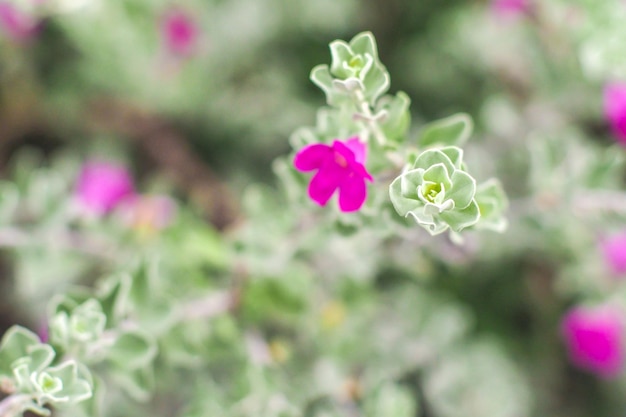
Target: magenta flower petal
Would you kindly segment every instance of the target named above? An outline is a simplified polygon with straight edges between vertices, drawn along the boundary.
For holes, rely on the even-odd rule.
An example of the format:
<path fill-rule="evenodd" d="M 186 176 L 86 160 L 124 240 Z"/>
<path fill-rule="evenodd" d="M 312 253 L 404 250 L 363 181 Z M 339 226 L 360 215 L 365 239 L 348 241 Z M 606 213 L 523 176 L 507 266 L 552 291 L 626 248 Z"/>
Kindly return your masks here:
<path fill-rule="evenodd" d="M 164 15 L 161 24 L 161 28 L 164 45 L 167 51 L 174 55 L 185 56 L 191 56 L 195 51 L 197 42 L 199 35 L 199 29 L 192 17 L 180 10 L 171 10 Z"/>
<path fill-rule="evenodd" d="M 621 234 L 605 238 L 600 243 L 600 247 L 604 256 L 605 261 L 612 274 L 617 276 L 626 274 L 626 232 Z"/>
<path fill-rule="evenodd" d="M 359 210 L 365 201 L 366 199 L 366 185 L 362 178 L 355 175 L 345 178 L 344 181 L 340 184 L 339 205 L 342 212 L 350 212 Z"/>
<path fill-rule="evenodd" d="M 134 196 L 134 189 L 132 177 L 126 168 L 112 163 L 101 161 L 89 161 L 83 166 L 78 179 L 75 192 L 76 197 L 81 206 L 95 214 L 104 214 L 109 212 L 124 200 Z"/>
<path fill-rule="evenodd" d="M 605 117 L 607 120 L 613 133 L 621 144 L 626 145 L 626 83 L 620 82 L 612 82 L 605 86 L 603 97 L 603 102 Z"/>
<path fill-rule="evenodd" d="M 341 164 L 350 164 L 356 161 L 356 157 L 353 151 L 343 142 L 336 140 L 332 143 L 332 148 L 336 155 L 336 161 L 338 156 L 342 158 L 337 161 L 342 161 Z"/>
<path fill-rule="evenodd" d="M 354 137 L 349 139 L 345 142 L 345 146 L 353 152 L 354 156 L 354 160 L 360 164 L 364 164 L 366 157 L 366 147 L 364 143 L 362 143 L 358 137 Z"/>
<path fill-rule="evenodd" d="M 343 176 L 342 168 L 332 161 L 326 164 L 315 174 L 310 183 L 308 190 L 310 198 L 322 206 L 326 204 L 338 187 Z"/>
<path fill-rule="evenodd" d="M 353 172 L 359 177 L 372 181 L 374 180 L 371 175 L 366 170 L 364 165 L 356 159 L 357 156 L 348 145 L 338 141 L 333 142 L 333 148 L 338 155 L 342 157 L 349 168 Z M 356 144 L 353 141 L 350 145 L 359 152 L 361 157 L 365 157 L 365 150 L 360 148 L 364 145 L 357 140 L 360 143 Z"/>
<path fill-rule="evenodd" d="M 601 306 L 593 308 L 576 307 L 569 311 L 563 319 L 561 328 L 570 359 L 575 365 L 595 373 L 604 378 L 614 377 L 622 371 L 624 359 L 623 351 L 624 333 L 623 313 L 618 309 L 611 306 Z"/>
<path fill-rule="evenodd" d="M 294 160 L 294 166 L 300 171 L 310 171 L 315 169 L 319 169 L 332 152 L 331 148 L 327 145 L 323 144 L 315 144 L 306 146 L 297 153 Z"/>
<path fill-rule="evenodd" d="M 496 14 L 501 17 L 516 17 L 525 14 L 529 12 L 531 8 L 530 0 L 492 0 L 491 5 L 491 10 Z"/>
<path fill-rule="evenodd" d="M 320 144 L 308 145 L 298 152 L 294 159 L 294 166 L 301 171 L 317 170 L 309 185 L 308 192 L 311 199 L 322 206 L 326 204 L 335 192 L 339 190 L 339 206 L 342 212 L 349 212 L 359 210 L 366 198 L 367 193 L 365 181 L 374 181 L 363 165 L 366 151 L 365 146 L 355 137 L 344 142 L 337 140 L 333 141 L 332 145 Z"/>
<path fill-rule="evenodd" d="M 0 29 L 15 42 L 26 42 L 35 36 L 39 28 L 39 21 L 33 17 L 21 11 L 11 4 L 5 1 L 0 1 Z"/>

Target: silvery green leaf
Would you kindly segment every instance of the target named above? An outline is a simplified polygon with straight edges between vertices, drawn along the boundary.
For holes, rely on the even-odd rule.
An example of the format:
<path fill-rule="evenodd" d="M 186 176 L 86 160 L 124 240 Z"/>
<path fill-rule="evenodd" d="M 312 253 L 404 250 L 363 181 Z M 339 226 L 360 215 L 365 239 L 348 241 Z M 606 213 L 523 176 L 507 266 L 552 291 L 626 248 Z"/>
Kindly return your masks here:
<path fill-rule="evenodd" d="M 69 316 L 65 311 L 61 311 L 53 316 L 49 321 L 49 329 L 48 327 L 50 342 L 54 345 L 66 349 L 70 343 L 70 339 Z"/>
<path fill-rule="evenodd" d="M 402 196 L 406 198 L 418 199 L 419 197 L 417 190 L 420 185 L 424 180 L 423 176 L 425 171 L 422 169 L 414 169 L 404 173 L 400 176 L 401 180 L 399 183 L 400 187 L 399 190 Z"/>
<path fill-rule="evenodd" d="M 55 397 L 55 393 L 56 394 L 63 390 L 63 382 L 58 376 L 53 376 L 46 372 L 40 372 L 31 374 L 31 379 L 35 388 L 35 389 L 38 394 L 39 398 L 45 398 L 56 399 L 60 401 L 65 401 L 64 397 Z"/>
<path fill-rule="evenodd" d="M 414 185 L 411 180 L 412 176 L 412 172 L 408 172 L 398 177 L 391 183 L 389 190 L 390 194 L 390 199 L 395 209 L 400 216 L 405 216 L 410 212 L 422 206 L 422 204 L 419 200 L 417 194 L 417 185 L 415 185 L 414 194 L 409 194 L 409 197 L 405 197 L 405 195 L 402 191 L 403 183 Z"/>
<path fill-rule="evenodd" d="M 13 376 L 18 392 L 32 392 L 33 390 L 32 382 L 31 377 L 32 373 L 30 371 L 29 365 L 27 357 L 23 357 L 15 361 L 12 365 Z"/>
<path fill-rule="evenodd" d="M 481 229 L 485 229 L 502 232 L 507 228 L 507 221 L 503 214 L 508 206 L 508 201 L 505 193 L 499 181 L 495 179 L 491 179 L 478 186 L 475 198 L 481 213 L 481 220 L 476 226 Z"/>
<path fill-rule="evenodd" d="M 152 367 L 145 367 L 132 370 L 118 369 L 111 370 L 111 376 L 114 381 L 125 390 L 128 395 L 137 401 L 145 401 L 149 400 L 155 385 L 155 377 Z"/>
<path fill-rule="evenodd" d="M 473 200 L 466 208 L 458 210 L 451 210 L 440 213 L 440 216 L 450 227 L 453 231 L 459 232 L 464 229 L 477 223 L 480 218 L 480 212 L 477 204 L 475 200 Z"/>
<path fill-rule="evenodd" d="M 353 37 L 353 38 L 350 42 L 350 46 L 355 53 L 368 54 L 378 61 L 378 54 L 376 42 L 375 38 L 371 32 L 362 32 Z"/>
<path fill-rule="evenodd" d="M 345 68 L 344 63 L 348 62 L 354 57 L 354 53 L 349 45 L 345 42 L 341 40 L 332 41 L 329 46 L 331 53 L 331 57 L 332 59 L 330 69 L 330 73 L 339 78 L 344 79 L 353 75 L 350 71 Z"/>
<path fill-rule="evenodd" d="M 159 279 L 161 272 L 158 258 L 154 257 L 141 260 L 132 274 L 132 279 L 130 283 L 129 298 L 135 306 L 143 306 L 148 305 L 154 301 L 154 293 L 157 292 L 158 288 Z"/>
<path fill-rule="evenodd" d="M 428 181 L 433 182 L 438 184 L 442 184 L 445 189 L 450 189 L 452 186 L 452 182 L 449 173 L 453 173 L 456 172 L 452 170 L 448 170 L 445 163 L 436 163 L 427 168 L 424 172 L 423 177 L 424 181 Z"/>
<path fill-rule="evenodd" d="M 102 287 L 98 291 L 98 298 L 103 312 L 107 318 L 107 324 L 109 327 L 114 326 L 121 320 L 128 309 L 130 292 L 132 277 L 127 273 L 122 273 L 111 276 L 108 280 L 104 282 Z"/>
<path fill-rule="evenodd" d="M 114 344 L 110 349 L 108 353 L 108 358 L 123 369 L 131 370 L 149 366 L 155 357 L 157 352 L 157 347 L 155 341 L 148 335 L 138 330 L 122 333 L 116 340 Z"/>
<path fill-rule="evenodd" d="M 41 343 L 39 337 L 31 331 L 21 326 L 15 325 L 8 329 L 4 335 L 0 343 L 0 376 L 4 376 L 11 377 L 13 373 L 12 368 L 14 361 L 29 356 L 30 348 Z"/>
<path fill-rule="evenodd" d="M 316 67 L 311 74 L 311 79 L 326 93 L 328 103 L 332 105 L 338 105 L 343 101 L 341 95 L 345 94 L 346 98 L 350 99 L 353 88 L 338 88 L 333 83 L 333 76 L 343 80 L 351 78 L 355 78 L 361 81 L 363 86 L 362 90 L 365 99 L 373 106 L 380 96 L 386 92 L 389 87 L 390 81 L 389 75 L 386 69 L 379 59 L 375 38 L 371 32 L 363 32 L 355 36 L 349 43 L 339 40 L 332 42 L 330 46 L 332 60 L 330 68 L 326 66 Z"/>
<path fill-rule="evenodd" d="M 513 361 L 496 343 L 488 341 L 472 341 L 451 349 L 446 355 L 446 359 L 434 362 L 426 371 L 424 377 L 424 391 L 432 408 L 434 415 L 450 417 L 483 416 L 513 417 L 530 415 L 533 407 L 528 383 Z"/>
<path fill-rule="evenodd" d="M 27 361 L 29 368 L 30 372 L 39 372 L 44 369 L 51 364 L 55 357 L 56 353 L 54 349 L 50 345 L 41 343 L 39 344 L 33 345 L 28 348 L 29 354 L 27 358 L 29 360 Z"/>
<path fill-rule="evenodd" d="M 384 96 L 379 99 L 376 108 L 379 110 L 387 110 L 387 116 L 385 120 L 381 122 L 381 127 L 387 139 L 394 143 L 400 143 L 404 142 L 406 134 L 410 125 L 411 118 L 409 109 L 410 103 L 410 99 L 406 93 L 400 91 L 394 96 Z"/>
<path fill-rule="evenodd" d="M 432 230 L 438 229 L 438 224 L 433 214 L 426 213 L 424 209 L 425 207 L 420 205 L 419 207 L 407 213 L 407 215 L 413 217 L 418 224 Z"/>
<path fill-rule="evenodd" d="M 456 170 L 451 177 L 452 186 L 446 194 L 446 197 L 454 200 L 456 209 L 464 209 L 469 205 L 474 197 L 476 192 L 476 180 L 464 171 Z"/>
<path fill-rule="evenodd" d="M 317 65 L 311 72 L 310 77 L 311 81 L 315 84 L 325 93 L 327 102 L 330 106 L 339 106 L 343 103 L 348 103 L 352 101 L 351 95 L 343 91 L 337 90 L 333 83 L 333 78 L 327 65 Z"/>
<path fill-rule="evenodd" d="M 464 170 L 463 163 L 463 156 L 464 152 L 463 149 L 456 146 L 448 146 L 437 149 L 447 155 L 454 165 L 455 169 L 460 170 Z"/>
<path fill-rule="evenodd" d="M 413 168 L 415 169 L 420 168 L 425 170 L 432 166 L 436 164 L 444 164 L 445 167 L 449 174 L 454 172 L 455 168 L 453 163 L 447 155 L 441 151 L 437 149 L 431 149 L 423 152 L 418 156 L 414 163 Z"/>
<path fill-rule="evenodd" d="M 391 383 L 386 383 L 378 388 L 377 390 L 366 397 L 364 405 L 365 417 L 381 417 L 385 416 L 394 417 L 412 417 L 416 415 L 417 411 L 417 405 L 415 401 L 415 395 L 410 392 L 407 388 Z"/>
<path fill-rule="evenodd" d="M 433 203 L 426 203 L 423 210 L 425 214 L 432 216 L 439 214 L 445 211 L 454 209 L 454 201 L 450 199 L 439 202 Z"/>
<path fill-rule="evenodd" d="M 77 363 L 71 359 L 59 365 L 49 368 L 45 371 L 49 376 L 53 380 L 62 382 L 60 389 L 49 390 L 43 392 L 53 405 L 70 404 L 74 404 L 89 399 L 93 394 L 92 386 L 88 378 L 84 378 L 79 372 L 79 367 Z"/>
<path fill-rule="evenodd" d="M 100 303 L 95 299 L 89 299 L 72 311 L 69 320 L 69 334 L 71 338 L 80 342 L 85 342 L 97 340 L 105 329 L 107 318 L 103 312 Z"/>
<path fill-rule="evenodd" d="M 449 117 L 427 124 L 423 129 L 418 140 L 418 145 L 422 147 L 428 147 L 437 145 L 444 146 L 462 146 L 469 138 L 473 129 L 473 123 L 470 116 L 464 113 L 460 113 Z"/>
<path fill-rule="evenodd" d="M 449 225 L 445 222 L 441 220 L 441 216 L 433 216 L 431 221 L 427 221 L 419 220 L 425 218 L 417 211 L 415 211 L 408 214 L 412 215 L 416 219 L 418 224 L 424 228 L 433 236 L 440 234 L 444 232 L 449 229 Z"/>
<path fill-rule="evenodd" d="M 371 70 L 367 71 L 362 78 L 363 84 L 365 88 L 365 97 L 371 105 L 374 105 L 380 96 L 387 92 L 390 85 L 390 77 L 385 67 L 379 62 L 375 61 Z"/>

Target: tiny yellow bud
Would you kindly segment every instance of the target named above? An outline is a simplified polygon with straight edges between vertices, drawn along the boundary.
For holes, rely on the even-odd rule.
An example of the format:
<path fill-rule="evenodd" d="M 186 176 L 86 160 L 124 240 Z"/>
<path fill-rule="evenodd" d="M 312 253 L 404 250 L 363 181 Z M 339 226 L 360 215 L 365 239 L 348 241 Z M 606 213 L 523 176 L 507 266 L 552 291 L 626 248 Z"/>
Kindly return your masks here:
<path fill-rule="evenodd" d="M 324 307 L 321 313 L 321 323 L 323 328 L 327 330 L 331 330 L 336 328 L 342 325 L 345 320 L 346 313 L 344 305 L 338 301 L 331 301 Z"/>
<path fill-rule="evenodd" d="M 269 344 L 269 348 L 270 354 L 272 358 L 275 363 L 283 363 L 287 361 L 291 356 L 291 350 L 288 344 L 282 340 L 274 339 Z"/>

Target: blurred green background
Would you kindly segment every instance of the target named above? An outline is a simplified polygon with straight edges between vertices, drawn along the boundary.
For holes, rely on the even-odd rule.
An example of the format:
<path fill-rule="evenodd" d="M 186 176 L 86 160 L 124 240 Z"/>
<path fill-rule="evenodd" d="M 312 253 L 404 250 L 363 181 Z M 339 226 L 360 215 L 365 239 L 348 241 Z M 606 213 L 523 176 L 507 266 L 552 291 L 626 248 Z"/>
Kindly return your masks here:
<path fill-rule="evenodd" d="M 377 289 L 395 288 L 397 282 L 415 281 L 442 296 L 442 306 L 452 299 L 472 336 L 495 340 L 529 381 L 533 400 L 526 400 L 524 388 L 510 395 L 523 404 L 532 403 L 537 417 L 614 417 L 626 408 L 625 381 L 605 382 L 569 366 L 557 329 L 565 307 L 597 291 L 587 289 L 591 274 L 581 279 L 582 263 L 597 264 L 599 255 L 593 252 L 594 232 L 623 225 L 623 219 L 583 224 L 573 213 L 547 209 L 536 211 L 534 220 L 523 222 L 528 197 L 552 186 L 551 179 L 564 188 L 579 172 L 557 171 L 564 158 L 609 167 L 605 151 L 612 142 L 601 113 L 601 86 L 605 78 L 586 74 L 579 56 L 580 38 L 560 13 L 561 0 L 538 2 L 535 15 L 504 18 L 492 12 L 488 1 L 470 0 L 123 0 L 50 0 L 49 5 L 32 13 L 40 26 L 33 36 L 19 42 L 6 35 L 0 38 L 0 175 L 7 179 L 11 158 L 29 146 L 48 154 L 65 147 L 80 155 L 107 154 L 132 163 L 138 180 L 159 181 L 174 189 L 177 196 L 199 210 L 217 229 L 226 230 L 245 215 L 240 198 L 251 183 L 276 184 L 271 161 L 292 151 L 287 138 L 297 127 L 314 124 L 316 108 L 324 105 L 324 96 L 308 79 L 312 66 L 330 61 L 328 43 L 335 39 L 348 40 L 358 32 L 372 30 L 378 42 L 380 58 L 391 74 L 391 92 L 405 91 L 412 99 L 413 136 L 428 121 L 462 111 L 474 117 L 476 128 L 467 155 L 481 180 L 495 174 L 503 181 L 512 201 L 510 231 L 503 237 L 490 235 L 468 249 L 455 248 L 446 241 L 415 245 L 424 252 L 410 259 L 398 248 L 399 265 L 393 258 L 381 260 L 378 269 L 364 273 Z M 176 56 L 163 49 L 161 18 L 171 8 L 186 12 L 199 31 L 192 55 Z M 480 370 L 485 356 L 499 358 L 476 341 L 458 348 Z M 543 165 L 532 160 L 528 147 L 550 141 L 552 159 Z M 415 313 L 409 296 L 392 291 L 379 303 L 394 301 Z M 465 416 L 451 411 L 430 411 L 426 399 L 422 416 Z M 7 325 L 21 320 L 18 312 L 0 311 Z M 445 405 L 448 393 L 437 393 L 436 385 L 430 394 Z M 493 416 L 527 417 L 514 411 L 493 412 Z M 615 186 L 623 189 L 624 171 L 617 172 Z M 462 375 L 471 386 L 475 368 Z M 502 374 L 518 376 L 504 362 Z M 11 274 L 9 261 L 1 271 L 5 278 Z M 433 303 L 430 314 L 438 313 L 439 303 Z M 406 374 L 406 379 L 419 379 L 424 375 Z M 338 292 L 351 293 L 349 283 Z M 419 258 L 428 258 L 423 271 Z M 271 215 L 281 217 L 280 206 Z"/>

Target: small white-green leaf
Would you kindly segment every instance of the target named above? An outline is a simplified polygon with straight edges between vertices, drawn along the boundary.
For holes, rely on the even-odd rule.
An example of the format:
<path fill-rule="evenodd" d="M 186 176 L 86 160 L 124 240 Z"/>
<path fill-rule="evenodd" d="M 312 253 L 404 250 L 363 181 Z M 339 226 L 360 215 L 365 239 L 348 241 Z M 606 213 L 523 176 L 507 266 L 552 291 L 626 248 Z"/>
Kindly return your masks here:
<path fill-rule="evenodd" d="M 403 196 L 402 189 L 402 182 L 406 181 L 410 183 L 410 178 L 403 179 L 407 175 L 405 174 L 396 178 L 391 184 L 389 189 L 390 199 L 397 213 L 402 216 L 406 216 L 410 212 L 423 205 L 424 204 L 417 199 L 417 188 L 415 188 L 415 198 L 407 198 Z"/>
<path fill-rule="evenodd" d="M 448 147 L 439 148 L 439 150 L 448 156 L 454 165 L 456 169 L 462 169 L 463 163 L 463 153 L 464 155 L 463 149 L 456 146 L 446 146 Z"/>
<path fill-rule="evenodd" d="M 80 369 L 76 361 L 69 360 L 57 366 L 49 368 L 46 371 L 51 377 L 62 381 L 62 389 L 58 390 L 53 393 L 47 393 L 53 405 L 66 405 L 73 404 L 84 401 L 92 397 L 93 393 L 93 388 L 90 382 L 91 377 L 86 378 L 81 375 L 81 372 L 85 372 L 85 368 Z M 54 404 L 57 402 L 61 404 Z"/>
<path fill-rule="evenodd" d="M 446 211 L 440 214 L 440 218 L 448 224 L 452 230 L 459 232 L 464 229 L 477 223 L 480 218 L 480 212 L 477 203 L 473 200 L 465 209 Z"/>
<path fill-rule="evenodd" d="M 449 173 L 455 171 L 449 171 L 444 163 L 438 163 L 432 165 L 424 171 L 423 177 L 425 181 L 429 181 L 443 185 L 445 189 L 450 189 L 452 185 L 452 181 Z"/>
<path fill-rule="evenodd" d="M 454 164 L 446 154 L 441 151 L 437 149 L 431 149 L 423 152 L 418 156 L 413 166 L 414 170 L 420 168 L 426 170 L 432 166 L 440 163 L 444 165 L 449 174 L 453 173 L 455 169 Z"/>
<path fill-rule="evenodd" d="M 13 372 L 11 368 L 14 362 L 21 358 L 29 356 L 29 353 L 34 345 L 39 345 L 40 343 L 39 337 L 31 331 L 21 326 L 15 325 L 8 329 L 4 335 L 0 344 L 0 376 L 5 376 L 10 377 Z"/>
<path fill-rule="evenodd" d="M 498 232 L 503 232 L 506 228 L 508 223 L 503 214 L 508 206 L 508 201 L 505 193 L 499 181 L 495 179 L 491 179 L 481 184 L 478 187 L 475 198 L 481 213 L 481 221 L 477 224 L 477 228 L 491 230 Z"/>
<path fill-rule="evenodd" d="M 363 84 L 365 88 L 365 96 L 372 107 L 376 102 L 388 89 L 390 85 L 390 77 L 385 67 L 381 63 L 374 61 L 370 69 L 364 72 L 362 78 Z"/>
<path fill-rule="evenodd" d="M 455 205 L 457 209 L 464 209 L 470 204 L 476 193 L 476 180 L 464 171 L 456 170 L 453 174 L 451 179 L 452 183 L 452 186 L 446 196 L 455 201 Z"/>
<path fill-rule="evenodd" d="M 415 397 L 407 388 L 391 383 L 387 383 L 378 388 L 375 392 L 367 396 L 364 405 L 365 417 L 412 417 L 416 415 L 417 411 L 417 405 L 414 399 Z"/>
<path fill-rule="evenodd" d="M 330 106 L 337 106 L 344 102 L 349 102 L 351 99 L 349 94 L 337 90 L 333 84 L 333 78 L 327 65 L 319 65 L 314 67 L 310 75 L 311 81 L 315 84 L 325 93 L 327 102 Z"/>
<path fill-rule="evenodd" d="M 374 35 L 371 32 L 367 31 L 366 32 L 362 32 L 354 36 L 350 42 L 350 46 L 355 53 L 369 54 L 377 60 L 378 58 L 378 52 L 376 42 Z"/>
<path fill-rule="evenodd" d="M 331 64 L 330 71 L 333 75 L 342 79 L 348 78 L 351 74 L 344 69 L 344 62 L 349 62 L 352 57 L 353 57 L 354 53 L 346 42 L 339 40 L 335 40 L 329 44 L 332 59 Z"/>
<path fill-rule="evenodd" d="M 150 365 L 156 355 L 157 351 L 156 343 L 149 336 L 138 331 L 134 331 L 125 333 L 119 336 L 109 353 L 109 359 L 115 363 L 123 369 L 136 369 Z"/>
<path fill-rule="evenodd" d="M 462 146 L 469 138 L 473 129 L 473 123 L 470 116 L 464 113 L 461 113 L 427 124 L 424 128 L 418 140 L 418 145 L 422 147 L 428 147 L 436 145 L 445 146 Z"/>

